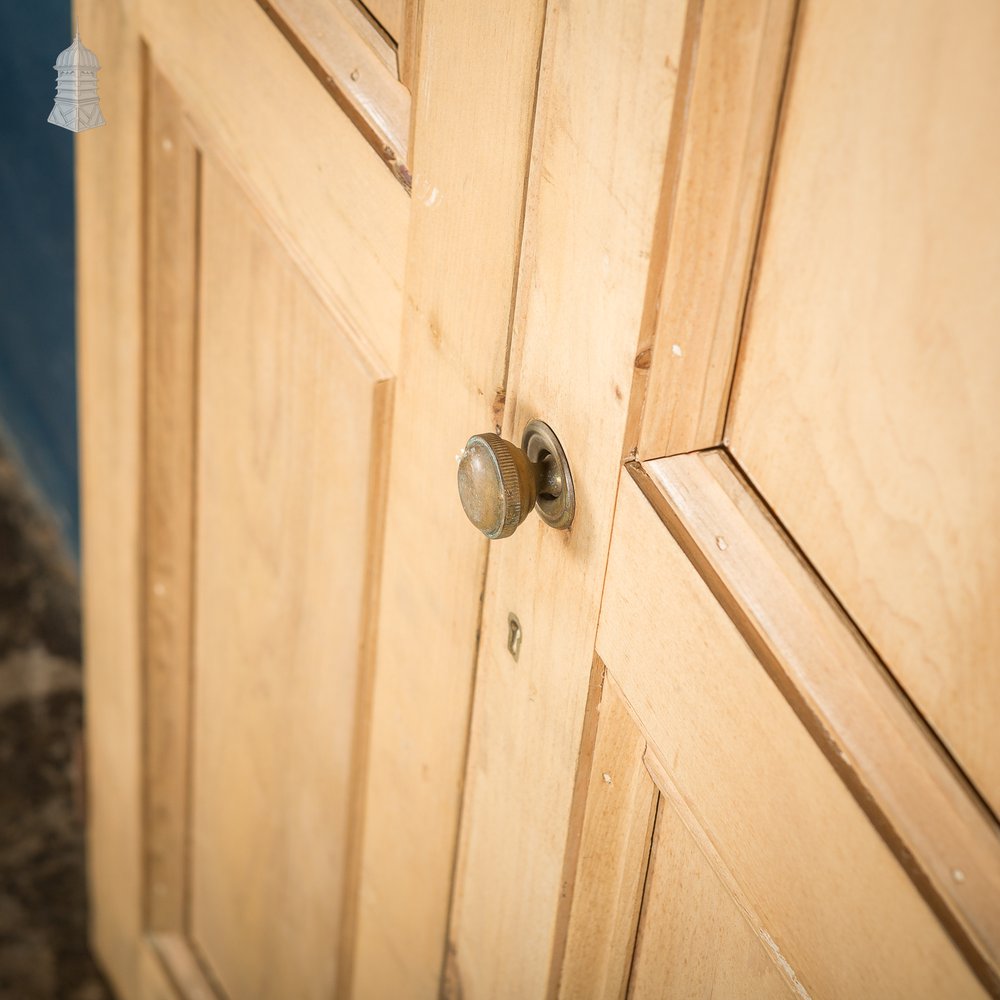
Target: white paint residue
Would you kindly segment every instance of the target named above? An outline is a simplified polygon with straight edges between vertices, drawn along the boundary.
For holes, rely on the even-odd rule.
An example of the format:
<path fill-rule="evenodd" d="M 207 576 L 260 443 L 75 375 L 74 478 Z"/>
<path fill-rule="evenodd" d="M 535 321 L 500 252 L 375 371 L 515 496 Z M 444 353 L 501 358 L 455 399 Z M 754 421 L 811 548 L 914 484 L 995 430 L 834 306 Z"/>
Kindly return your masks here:
<path fill-rule="evenodd" d="M 609 772 L 604 772 L 602 776 L 605 783 L 611 786 L 612 782 L 612 778 Z"/>
<path fill-rule="evenodd" d="M 716 536 L 716 542 L 717 546 L 720 551 L 724 551 L 728 548 L 728 544 L 725 539 L 721 536 Z"/>
<path fill-rule="evenodd" d="M 767 931 L 762 928 L 760 930 L 761 938 L 773 954 L 777 963 L 791 983 L 796 993 L 804 1000 L 811 1000 L 810 995 L 798 979 L 793 969 L 781 952 L 777 944 Z"/>
<path fill-rule="evenodd" d="M 953 880 L 957 883 L 963 883 L 965 880 L 965 874 L 963 870 L 958 868 L 952 869 L 952 873 Z"/>
<path fill-rule="evenodd" d="M 680 345 L 675 343 L 671 347 L 672 353 L 675 357 L 683 357 L 683 351 Z"/>
<path fill-rule="evenodd" d="M 432 185 L 424 177 L 414 176 L 412 186 L 412 192 L 413 196 L 418 198 L 425 206 L 432 207 L 443 197 L 439 189 Z"/>

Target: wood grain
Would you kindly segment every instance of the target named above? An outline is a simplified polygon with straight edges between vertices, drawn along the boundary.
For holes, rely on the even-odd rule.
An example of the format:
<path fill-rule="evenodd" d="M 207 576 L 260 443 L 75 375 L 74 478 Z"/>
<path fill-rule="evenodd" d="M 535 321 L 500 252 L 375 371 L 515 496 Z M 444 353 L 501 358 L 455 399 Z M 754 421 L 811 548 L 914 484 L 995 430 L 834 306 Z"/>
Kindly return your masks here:
<path fill-rule="evenodd" d="M 371 664 L 366 661 L 366 622 L 372 614 L 378 553 L 369 544 L 385 498 L 369 491 L 371 466 L 385 459 L 388 374 L 358 353 L 228 175 L 208 156 L 203 167 L 199 379 L 197 545 L 191 839 L 191 936 L 228 996 L 328 998 L 335 990 L 351 820 L 356 728 L 366 731 L 366 720 L 357 718 L 358 689 Z"/>
<path fill-rule="evenodd" d="M 569 456 L 579 499 L 576 520 L 569 532 L 554 531 L 532 516 L 513 537 L 492 547 L 485 596 L 451 935 L 453 973 L 465 999 L 492 996 L 543 996 L 555 990 L 568 907 L 563 885 L 581 743 L 633 362 L 641 315 L 686 9 L 685 3 L 595 3 L 550 3 L 547 9 L 530 183 L 507 396 L 516 403 L 504 413 L 504 435 L 517 441 L 528 419 L 539 416 L 552 426 Z M 525 634 L 516 665 L 507 651 L 507 618 L 516 613 Z"/>
<path fill-rule="evenodd" d="M 1000 387 L 1000 176 L 994 166 L 1000 161 L 1000 8 L 987 0 L 966 0 L 943 19 L 934 4 L 888 3 L 877 8 L 853 2 L 807 4 L 800 34 L 727 438 L 738 461 L 996 812 L 1000 807 L 1000 574 L 1000 429 L 996 418 Z"/>
<path fill-rule="evenodd" d="M 979 982 L 915 886 L 688 559 L 626 472 L 620 492 L 597 647 L 641 725 L 651 749 L 669 770 L 670 777 L 709 842 L 808 996 L 955 997 L 985 995 Z"/>
<path fill-rule="evenodd" d="M 662 998 L 718 998 L 722 1000 L 759 1000 L 795 997 L 794 991 L 720 879 L 666 796 L 660 796 L 633 964 L 627 993 L 632 1000 L 658 1000 Z"/>
<path fill-rule="evenodd" d="M 101 105 L 109 127 L 76 136 L 77 310 L 77 359 L 80 423 L 83 625 L 85 651 L 88 869 L 91 942 L 115 989 L 123 996 L 135 996 L 139 973 L 138 939 L 142 923 L 141 774 L 141 504 L 142 269 L 142 119 L 144 92 L 141 52 L 133 4 L 78 0 L 76 7 L 81 35 L 101 56 Z"/>
<path fill-rule="evenodd" d="M 711 452 L 645 463 L 637 474 L 647 495 L 780 688 L 933 905 L 954 932 L 987 981 L 1000 986 L 1000 839 L 996 825 L 911 711 L 877 659 L 721 453 Z"/>
<path fill-rule="evenodd" d="M 755 0 L 741 3 L 705 0 L 699 23 L 682 140 L 676 187 L 665 187 L 664 198 L 671 203 L 667 213 L 665 269 L 650 275 L 656 286 L 656 326 L 649 369 L 636 368 L 646 394 L 637 386 L 633 393 L 633 406 L 643 406 L 641 422 L 625 445 L 643 459 L 710 447 L 721 440 L 764 192 L 791 39 L 796 0 Z"/>
<path fill-rule="evenodd" d="M 146 925 L 153 931 L 180 931 L 184 921 L 189 762 L 189 718 L 192 628 L 195 461 L 197 278 L 199 155 L 187 130 L 176 94 L 156 68 L 151 66 L 145 128 L 146 206 L 145 386 L 143 459 L 144 617 L 144 826 Z"/>
<path fill-rule="evenodd" d="M 599 708 L 596 741 L 588 777 L 587 797 L 572 895 L 566 944 L 557 996 L 566 1000 L 588 998 L 616 998 L 625 997 L 646 874 L 649 847 L 658 794 L 642 760 L 647 745 L 612 680 L 605 675 Z"/>
<path fill-rule="evenodd" d="M 410 201 L 397 181 L 382 167 L 374 151 L 258 5 L 237 0 L 175 0 L 171 4 L 140 0 L 143 31 L 156 62 L 177 90 L 194 127 L 199 147 L 216 156 L 245 188 L 346 333 L 359 342 L 361 351 L 373 347 L 389 369 L 394 371 L 399 355 L 403 275 Z"/>
<path fill-rule="evenodd" d="M 400 81 L 395 49 L 386 42 L 364 13 L 350 0 L 329 0 L 321 5 L 304 0 L 257 0 L 263 9 L 286 37 L 322 84 L 399 181 L 409 190 L 411 182 L 409 169 L 410 93 Z"/>
<path fill-rule="evenodd" d="M 502 5 L 470 5 L 448 0 L 426 0 L 423 11 L 414 127 L 412 220 L 407 262 L 404 329 L 394 412 L 361 880 L 353 990 L 356 997 L 436 998 L 440 992 L 487 544 L 466 521 L 456 493 L 454 457 L 470 434 L 500 420 L 522 217 L 543 10 L 535 0 Z M 474 79 L 469 76 L 469 53 L 476 53 Z"/>

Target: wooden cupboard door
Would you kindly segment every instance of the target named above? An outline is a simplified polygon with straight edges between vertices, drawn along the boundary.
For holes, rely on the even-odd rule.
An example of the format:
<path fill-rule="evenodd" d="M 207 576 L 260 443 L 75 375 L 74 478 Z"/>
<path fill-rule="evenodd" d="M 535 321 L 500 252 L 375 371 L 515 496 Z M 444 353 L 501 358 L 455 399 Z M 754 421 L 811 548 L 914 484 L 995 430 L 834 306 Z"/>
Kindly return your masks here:
<path fill-rule="evenodd" d="M 121 997 L 437 996 L 444 960 L 486 547 L 463 520 L 454 485 L 454 453 L 470 429 L 500 420 L 544 6 L 533 2 L 478 10 L 436 0 L 417 5 L 295 4 L 137 0 L 120 4 L 80 3 L 81 28 L 102 58 L 102 98 L 109 125 L 99 142 L 79 146 L 80 340 L 87 657 L 90 874 L 94 947 Z M 385 17 L 377 45 L 338 32 Z"/>
<path fill-rule="evenodd" d="M 996 343 L 996 161 L 995 9 L 984 3 L 943 11 L 830 3 L 704 1 L 672 4 L 548 4 L 505 428 L 515 440 L 526 417 L 543 416 L 560 435 L 577 483 L 578 520 L 563 537 L 532 521 L 492 550 L 488 567 L 446 980 L 453 996 L 618 996 L 789 995 L 807 997 L 1000 995 L 1000 838 L 991 796 L 995 613 L 999 438 L 988 418 L 1000 375 Z M 520 648 L 507 648 L 509 615 L 521 623 Z"/>

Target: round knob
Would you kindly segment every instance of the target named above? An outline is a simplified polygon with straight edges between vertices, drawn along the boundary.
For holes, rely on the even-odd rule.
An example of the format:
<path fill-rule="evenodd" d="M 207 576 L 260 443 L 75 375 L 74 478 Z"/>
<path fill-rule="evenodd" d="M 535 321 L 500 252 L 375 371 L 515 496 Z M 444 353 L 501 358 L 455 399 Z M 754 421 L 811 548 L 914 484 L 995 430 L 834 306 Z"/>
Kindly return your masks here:
<path fill-rule="evenodd" d="M 546 424 L 536 420 L 526 426 L 520 449 L 493 432 L 476 435 L 469 439 L 459 459 L 458 485 L 461 502 L 470 521 L 490 539 L 509 537 L 536 506 L 542 519 L 556 528 L 569 528 L 575 512 L 575 495 L 567 460 L 558 439 Z"/>

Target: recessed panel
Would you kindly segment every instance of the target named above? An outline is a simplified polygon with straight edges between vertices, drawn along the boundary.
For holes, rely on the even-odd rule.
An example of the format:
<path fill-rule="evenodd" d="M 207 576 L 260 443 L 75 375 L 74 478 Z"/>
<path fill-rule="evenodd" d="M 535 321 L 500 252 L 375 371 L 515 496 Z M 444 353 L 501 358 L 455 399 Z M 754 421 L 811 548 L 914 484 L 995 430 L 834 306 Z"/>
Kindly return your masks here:
<path fill-rule="evenodd" d="M 801 15 L 787 101 L 727 437 L 738 461 L 982 792 L 1000 807 L 1000 411 L 1000 7 L 989 0 L 971 0 L 953 5 L 840 1 L 805 4 Z"/>
<path fill-rule="evenodd" d="M 388 386 L 356 351 L 229 177 L 206 159 L 202 190 L 196 522 L 195 622 L 190 903 L 192 941 L 231 999 L 329 997 L 335 995 L 351 808 L 359 684 L 363 683 L 365 633 L 379 501 L 372 488 Z"/>

